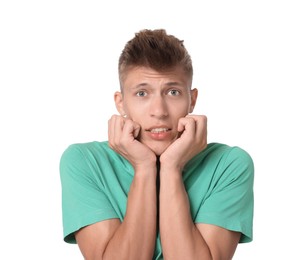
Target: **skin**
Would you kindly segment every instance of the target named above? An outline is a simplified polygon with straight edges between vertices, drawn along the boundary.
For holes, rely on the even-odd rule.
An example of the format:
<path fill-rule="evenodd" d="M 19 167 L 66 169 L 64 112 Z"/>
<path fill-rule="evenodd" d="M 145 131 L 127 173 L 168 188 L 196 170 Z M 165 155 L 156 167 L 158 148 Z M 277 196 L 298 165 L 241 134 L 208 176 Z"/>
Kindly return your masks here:
<path fill-rule="evenodd" d="M 85 227 L 76 232 L 77 243 L 85 259 L 152 259 L 155 245 L 157 225 L 157 205 L 156 182 L 157 172 L 156 165 L 157 155 L 160 159 L 159 227 L 164 259 L 222 259 L 231 259 L 235 251 L 240 238 L 240 234 L 214 225 L 193 223 L 190 213 L 189 201 L 182 179 L 182 169 L 187 162 L 207 146 L 207 118 L 202 115 L 192 115 L 197 98 L 197 89 L 191 89 L 191 79 L 179 67 L 162 73 L 145 67 L 137 67 L 129 70 L 121 83 L 123 88 L 121 92 L 116 92 L 114 97 L 116 106 L 120 115 L 113 115 L 109 121 L 109 146 L 123 156 L 131 163 L 135 171 L 134 178 L 128 195 L 127 212 L 122 223 L 117 219 L 106 220 Z"/>

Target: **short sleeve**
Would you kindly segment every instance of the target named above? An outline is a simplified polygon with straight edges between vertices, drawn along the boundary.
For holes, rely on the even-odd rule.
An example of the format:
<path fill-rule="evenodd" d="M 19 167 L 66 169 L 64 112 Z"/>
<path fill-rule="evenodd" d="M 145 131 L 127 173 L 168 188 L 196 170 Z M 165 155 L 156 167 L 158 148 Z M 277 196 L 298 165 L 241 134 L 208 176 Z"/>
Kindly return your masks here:
<path fill-rule="evenodd" d="M 60 174 L 62 189 L 62 210 L 64 241 L 70 243 L 76 243 L 74 232 L 85 226 L 104 220 L 118 217 L 104 192 L 103 188 L 99 187 L 95 182 L 95 173 L 90 163 L 80 147 L 76 143 L 67 148 L 62 155 L 60 162 Z"/>
<path fill-rule="evenodd" d="M 228 153 L 224 155 L 221 165 L 217 171 L 219 171 L 215 186 L 210 195 L 206 197 L 196 217 L 195 222 L 211 224 L 223 227 L 229 230 L 240 232 L 242 233 L 240 243 L 249 242 L 253 240 L 253 221 L 254 199 L 253 191 L 254 175 L 254 165 L 252 159 L 249 154 L 240 148 L 234 146 Z"/>

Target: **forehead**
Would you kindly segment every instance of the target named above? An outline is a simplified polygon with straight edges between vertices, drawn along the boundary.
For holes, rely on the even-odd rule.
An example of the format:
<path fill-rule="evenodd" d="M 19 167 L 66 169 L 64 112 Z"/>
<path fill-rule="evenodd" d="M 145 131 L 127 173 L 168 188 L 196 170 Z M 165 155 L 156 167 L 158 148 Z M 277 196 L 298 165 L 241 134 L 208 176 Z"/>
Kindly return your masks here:
<path fill-rule="evenodd" d="M 191 77 L 187 75 L 187 74 L 181 67 L 177 67 L 170 69 L 162 71 L 157 71 L 153 69 L 146 67 L 132 67 L 126 71 L 121 79 L 121 86 L 125 88 L 128 87 L 135 87 L 139 85 L 150 85 L 154 84 L 165 85 L 178 85 L 191 87 Z"/>

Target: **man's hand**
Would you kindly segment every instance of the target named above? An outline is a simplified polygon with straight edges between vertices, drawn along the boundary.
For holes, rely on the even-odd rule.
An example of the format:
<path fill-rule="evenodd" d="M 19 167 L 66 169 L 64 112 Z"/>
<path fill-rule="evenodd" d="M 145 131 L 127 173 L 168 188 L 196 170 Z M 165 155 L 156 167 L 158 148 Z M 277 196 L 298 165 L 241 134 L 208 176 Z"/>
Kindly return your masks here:
<path fill-rule="evenodd" d="M 178 125 L 178 131 L 180 135 L 177 140 L 168 147 L 161 156 L 160 159 L 161 165 L 166 166 L 169 168 L 173 168 L 182 170 L 185 164 L 193 157 L 205 148 L 207 147 L 207 117 L 202 115 L 189 115 L 179 120 Z"/>
<path fill-rule="evenodd" d="M 150 164 L 156 164 L 156 157 L 153 151 L 148 147 L 137 140 L 140 130 L 140 125 L 130 119 L 125 118 L 117 115 L 113 115 L 108 122 L 108 139 L 110 147 L 118 153 L 125 157 L 132 165 L 136 169 L 139 167 Z"/>

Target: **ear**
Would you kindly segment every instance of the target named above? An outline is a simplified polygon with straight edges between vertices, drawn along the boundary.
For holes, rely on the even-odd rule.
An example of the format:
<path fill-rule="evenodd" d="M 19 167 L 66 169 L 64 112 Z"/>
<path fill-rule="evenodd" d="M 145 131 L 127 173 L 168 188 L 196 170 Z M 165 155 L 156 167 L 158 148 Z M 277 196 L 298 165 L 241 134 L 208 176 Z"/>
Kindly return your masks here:
<path fill-rule="evenodd" d="M 192 113 L 196 104 L 197 99 L 198 95 L 198 91 L 195 87 L 194 89 L 192 89 L 190 93 L 191 93 L 191 102 L 190 106 L 189 113 Z"/>
<path fill-rule="evenodd" d="M 123 94 L 121 92 L 117 91 L 114 95 L 114 99 L 117 110 L 118 111 L 120 115 L 125 116 L 125 113 L 123 101 Z"/>

